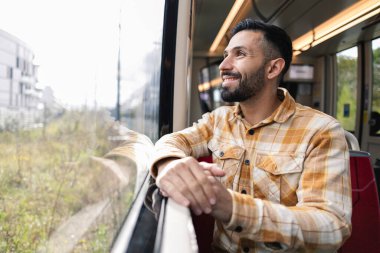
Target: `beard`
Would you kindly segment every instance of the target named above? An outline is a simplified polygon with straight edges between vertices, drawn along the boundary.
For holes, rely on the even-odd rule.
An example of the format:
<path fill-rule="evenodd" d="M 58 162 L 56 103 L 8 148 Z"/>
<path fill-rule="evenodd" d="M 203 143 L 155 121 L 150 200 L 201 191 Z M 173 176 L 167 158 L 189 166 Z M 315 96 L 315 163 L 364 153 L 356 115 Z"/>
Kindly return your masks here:
<path fill-rule="evenodd" d="M 229 90 L 228 87 L 222 87 L 221 95 L 222 99 L 226 102 L 241 102 L 246 100 L 253 96 L 254 96 L 260 92 L 264 85 L 265 65 L 264 63 L 256 72 L 249 75 L 246 79 L 242 79 L 241 73 L 231 72 L 225 72 L 226 74 L 240 78 L 239 86 L 234 90 Z"/>

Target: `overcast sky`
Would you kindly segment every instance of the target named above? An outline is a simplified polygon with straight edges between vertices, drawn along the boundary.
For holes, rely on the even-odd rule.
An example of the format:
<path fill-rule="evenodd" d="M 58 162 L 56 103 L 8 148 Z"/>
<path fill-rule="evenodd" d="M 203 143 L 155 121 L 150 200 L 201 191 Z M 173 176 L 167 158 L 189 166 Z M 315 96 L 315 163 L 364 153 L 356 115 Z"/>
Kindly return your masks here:
<path fill-rule="evenodd" d="M 39 65 L 39 87 L 49 86 L 53 88 L 55 96 L 64 103 L 77 105 L 86 103 L 90 105 L 94 103 L 95 98 L 99 105 L 114 106 L 116 95 L 116 76 L 118 40 L 119 0 L 9 0 L 2 3 L 0 10 L 0 29 L 12 34 L 28 44 L 35 54 L 35 63 Z"/>

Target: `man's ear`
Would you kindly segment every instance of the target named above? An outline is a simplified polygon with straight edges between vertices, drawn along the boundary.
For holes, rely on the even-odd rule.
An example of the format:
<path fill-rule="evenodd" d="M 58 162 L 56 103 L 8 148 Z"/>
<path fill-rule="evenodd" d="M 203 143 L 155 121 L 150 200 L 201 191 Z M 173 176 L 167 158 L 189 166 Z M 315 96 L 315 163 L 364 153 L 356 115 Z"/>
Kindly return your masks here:
<path fill-rule="evenodd" d="M 283 58 L 279 58 L 269 61 L 268 71 L 267 76 L 268 79 L 273 79 L 279 76 L 283 69 L 285 65 L 285 62 Z"/>

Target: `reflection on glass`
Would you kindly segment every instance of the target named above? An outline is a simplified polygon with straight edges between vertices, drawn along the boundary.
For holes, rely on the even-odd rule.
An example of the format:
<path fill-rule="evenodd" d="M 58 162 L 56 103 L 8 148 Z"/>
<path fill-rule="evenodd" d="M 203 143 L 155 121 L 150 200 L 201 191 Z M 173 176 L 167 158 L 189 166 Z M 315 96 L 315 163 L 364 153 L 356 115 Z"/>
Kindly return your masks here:
<path fill-rule="evenodd" d="M 159 137 L 158 122 L 159 96 L 160 86 L 162 39 L 165 0 L 156 0 L 134 1 L 130 0 L 124 2 L 121 29 L 121 103 L 121 120 L 127 127 L 133 130 L 144 134 L 151 138 L 152 141 L 156 141 Z"/>
<path fill-rule="evenodd" d="M 357 60 L 358 56 L 357 47 L 352 48 L 348 49 L 336 54 L 337 64 L 337 100 L 336 117 L 341 123 L 344 129 L 353 132 L 355 131 L 356 118 L 356 114 L 357 82 Z"/>
<path fill-rule="evenodd" d="M 380 39 L 377 39 L 372 41 L 372 80 L 373 84 L 372 93 L 372 99 L 370 127 L 370 135 L 373 136 L 379 136 L 380 134 Z"/>

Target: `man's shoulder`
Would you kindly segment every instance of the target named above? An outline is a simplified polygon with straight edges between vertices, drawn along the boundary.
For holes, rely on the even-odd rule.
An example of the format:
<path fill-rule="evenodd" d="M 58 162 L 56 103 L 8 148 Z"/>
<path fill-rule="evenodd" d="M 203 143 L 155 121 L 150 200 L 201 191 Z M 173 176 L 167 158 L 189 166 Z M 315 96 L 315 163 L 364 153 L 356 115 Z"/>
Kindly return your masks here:
<path fill-rule="evenodd" d="M 335 123 L 339 124 L 339 122 L 337 119 L 332 116 L 325 113 L 319 110 L 303 105 L 297 103 L 296 106 L 296 111 L 295 116 L 297 117 L 301 117 L 313 119 L 317 119 L 321 124 L 326 124 Z"/>

